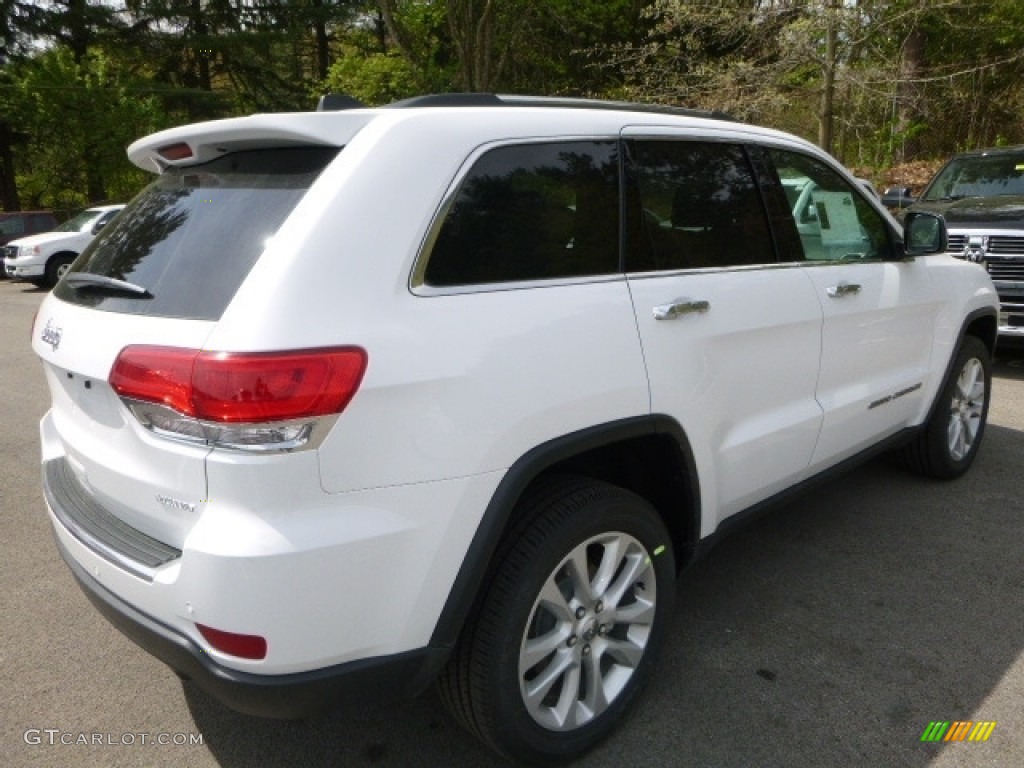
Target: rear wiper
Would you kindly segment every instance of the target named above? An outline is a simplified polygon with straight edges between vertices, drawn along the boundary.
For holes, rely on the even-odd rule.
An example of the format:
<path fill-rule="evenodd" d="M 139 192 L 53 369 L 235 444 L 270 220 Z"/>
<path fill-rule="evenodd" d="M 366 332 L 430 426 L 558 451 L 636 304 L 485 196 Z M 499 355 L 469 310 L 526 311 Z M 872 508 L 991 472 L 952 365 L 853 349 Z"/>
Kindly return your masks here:
<path fill-rule="evenodd" d="M 93 287 L 128 293 L 141 297 L 152 297 L 151 293 L 144 287 L 130 282 L 98 274 L 82 272 L 70 272 L 64 275 L 63 280 L 74 288 Z"/>

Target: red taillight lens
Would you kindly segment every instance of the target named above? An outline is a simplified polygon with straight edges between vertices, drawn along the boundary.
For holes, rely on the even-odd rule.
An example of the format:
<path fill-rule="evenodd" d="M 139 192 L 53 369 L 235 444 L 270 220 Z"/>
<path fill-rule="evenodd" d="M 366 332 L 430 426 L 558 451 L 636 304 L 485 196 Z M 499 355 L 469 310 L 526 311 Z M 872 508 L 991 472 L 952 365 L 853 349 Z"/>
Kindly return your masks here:
<path fill-rule="evenodd" d="M 366 366 L 366 355 L 362 349 L 347 348 L 340 349 L 245 355 L 218 353 L 203 353 L 197 361 L 192 380 L 194 404 L 198 418 L 219 422 L 264 422 L 333 414 L 342 411 L 356 392 Z"/>
<path fill-rule="evenodd" d="M 236 657 L 256 660 L 265 658 L 267 653 L 267 640 L 260 636 L 234 633 L 216 629 L 197 623 L 196 626 L 203 637 L 213 648 Z"/>
<path fill-rule="evenodd" d="M 165 405 L 183 414 L 194 415 L 192 403 L 192 373 L 199 351 L 166 347 L 130 346 L 123 349 L 113 365 L 109 379 L 111 385 L 119 395 L 142 401 Z"/>
<path fill-rule="evenodd" d="M 367 354 L 359 347 L 346 347 L 263 353 L 221 353 L 152 346 L 129 346 L 122 350 L 114 364 L 109 378 L 111 386 L 122 397 L 165 405 L 185 415 L 207 421 L 226 423 L 255 423 L 321 416 L 341 412 L 356 393 L 366 368 Z"/>

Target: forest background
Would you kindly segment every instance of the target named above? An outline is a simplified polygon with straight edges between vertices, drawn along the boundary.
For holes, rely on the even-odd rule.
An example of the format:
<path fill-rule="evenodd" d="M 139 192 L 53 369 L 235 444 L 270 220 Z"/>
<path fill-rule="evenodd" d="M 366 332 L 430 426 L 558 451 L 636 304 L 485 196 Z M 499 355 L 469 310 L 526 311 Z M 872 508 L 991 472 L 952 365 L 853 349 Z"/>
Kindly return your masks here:
<path fill-rule="evenodd" d="M 312 109 L 322 92 L 345 92 L 371 105 L 431 92 L 484 91 L 607 98 L 726 110 L 739 119 L 793 132 L 814 141 L 880 187 L 895 183 L 919 187 L 938 162 L 959 150 L 1024 142 L 1024 2 L 1017 0 L 723 0 L 714 3 L 677 0 L 102 0 L 0 0 L 0 207 L 6 210 L 46 208 L 68 213 L 87 204 L 129 199 L 149 180 L 126 160 L 125 146 L 149 132 L 189 122 L 253 113 Z"/>

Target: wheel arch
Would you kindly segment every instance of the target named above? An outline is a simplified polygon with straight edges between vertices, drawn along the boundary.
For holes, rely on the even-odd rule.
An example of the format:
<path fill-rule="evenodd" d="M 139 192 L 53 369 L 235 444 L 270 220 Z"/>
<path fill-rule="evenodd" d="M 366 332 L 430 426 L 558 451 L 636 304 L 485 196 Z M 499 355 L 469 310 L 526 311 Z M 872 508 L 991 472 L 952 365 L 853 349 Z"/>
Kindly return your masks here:
<path fill-rule="evenodd" d="M 965 321 L 958 342 L 958 347 L 966 335 L 978 337 L 987 347 L 990 355 L 994 355 L 997 340 L 998 330 L 997 314 L 991 309 L 976 310 Z"/>
<path fill-rule="evenodd" d="M 77 258 L 79 254 L 73 251 L 67 250 L 60 250 L 50 255 L 47 259 L 47 267 L 56 259 L 69 257 L 73 260 Z"/>
<path fill-rule="evenodd" d="M 607 482 L 633 492 L 652 504 L 664 521 L 672 536 L 677 568 L 681 570 L 695 554 L 700 534 L 701 505 L 696 465 L 688 438 L 677 422 L 668 416 L 652 415 L 627 419 L 596 426 L 551 440 L 527 452 L 512 465 L 500 482 L 485 511 L 434 629 L 430 643 L 431 648 L 454 648 L 468 615 L 484 589 L 485 580 L 495 552 L 503 538 L 516 522 L 515 507 L 523 494 L 536 480 L 555 474 L 570 474 Z"/>
<path fill-rule="evenodd" d="M 927 424 L 932 417 L 935 410 L 940 404 L 941 394 L 945 385 L 954 374 L 953 368 L 958 353 L 966 337 L 971 336 L 979 338 L 989 351 L 990 356 L 994 355 L 998 331 L 997 311 L 989 306 L 969 313 L 963 321 L 950 355 L 945 365 L 945 369 L 935 396 L 924 417 L 922 425 Z"/>

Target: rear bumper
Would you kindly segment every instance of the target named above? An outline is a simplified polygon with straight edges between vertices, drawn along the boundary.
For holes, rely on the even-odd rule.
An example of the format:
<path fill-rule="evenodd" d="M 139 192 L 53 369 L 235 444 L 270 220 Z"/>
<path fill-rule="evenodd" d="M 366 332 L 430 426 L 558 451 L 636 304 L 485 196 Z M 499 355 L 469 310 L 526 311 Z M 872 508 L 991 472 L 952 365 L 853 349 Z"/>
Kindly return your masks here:
<path fill-rule="evenodd" d="M 437 675 L 449 655 L 442 649 L 423 648 L 384 657 L 364 659 L 318 670 L 282 675 L 258 675 L 227 668 L 216 663 L 192 639 L 129 605 L 92 578 L 72 557 L 58 537 L 58 549 L 83 591 L 97 609 L 118 629 L 142 648 L 194 682 L 231 709 L 247 714 L 275 718 L 297 718 L 352 702 L 361 704 L 411 697 L 423 691 Z"/>

